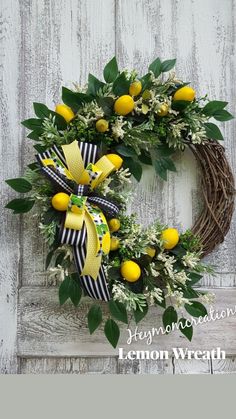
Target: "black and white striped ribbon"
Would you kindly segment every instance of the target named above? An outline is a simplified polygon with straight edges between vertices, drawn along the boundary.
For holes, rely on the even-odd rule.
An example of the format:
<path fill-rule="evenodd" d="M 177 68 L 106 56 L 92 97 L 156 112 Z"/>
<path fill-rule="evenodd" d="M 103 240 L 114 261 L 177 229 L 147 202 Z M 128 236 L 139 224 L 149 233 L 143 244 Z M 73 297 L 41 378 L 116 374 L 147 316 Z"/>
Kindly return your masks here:
<path fill-rule="evenodd" d="M 63 175 L 50 166 L 44 167 L 42 160 L 51 158 L 52 154 L 54 152 L 67 168 L 65 158 L 55 144 L 52 148 L 43 153 L 37 155 L 36 158 L 43 167 L 42 168 L 43 173 L 56 185 L 57 189 L 62 190 L 67 193 L 76 193 L 79 195 L 87 196 L 90 191 L 88 185 L 72 185 Z M 75 230 L 64 228 L 64 221 L 59 234 L 59 240 L 64 244 L 69 244 L 73 245 L 74 260 L 79 274 L 82 272 L 86 255 L 86 229 L 84 224 L 81 230 Z M 96 280 L 89 276 L 80 276 L 81 283 L 85 291 L 91 298 L 101 300 L 107 301 L 110 299 L 110 295 L 103 266 L 101 266 L 98 276 Z M 96 145 L 80 142 L 78 142 L 85 168 L 90 163 L 94 164 L 97 159 L 98 150 Z M 117 214 L 119 210 L 118 206 L 112 202 L 104 198 L 94 194 L 94 196 L 90 195 L 87 200 L 97 205 L 110 216 L 113 216 Z"/>

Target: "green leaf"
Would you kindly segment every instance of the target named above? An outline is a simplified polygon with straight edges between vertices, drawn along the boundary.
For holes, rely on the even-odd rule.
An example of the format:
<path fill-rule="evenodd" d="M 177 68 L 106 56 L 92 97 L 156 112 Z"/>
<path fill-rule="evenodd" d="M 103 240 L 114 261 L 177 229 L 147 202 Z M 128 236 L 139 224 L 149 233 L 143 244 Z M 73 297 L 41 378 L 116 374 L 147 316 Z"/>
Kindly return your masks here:
<path fill-rule="evenodd" d="M 40 170 L 40 166 L 38 162 L 34 162 L 27 165 L 27 166 L 30 170 L 34 171 L 38 171 Z"/>
<path fill-rule="evenodd" d="M 167 173 L 168 169 L 170 171 L 176 172 L 176 168 L 174 162 L 168 157 L 161 157 L 155 160 L 154 161 L 154 167 L 156 172 L 163 180 L 167 180 Z"/>
<path fill-rule="evenodd" d="M 228 102 L 220 101 L 209 101 L 202 110 L 203 113 L 208 116 L 213 116 L 215 112 L 216 112 L 223 109 L 227 106 Z"/>
<path fill-rule="evenodd" d="M 109 308 L 110 312 L 114 318 L 124 323 L 128 324 L 128 318 L 126 309 L 124 304 L 120 302 L 112 300 L 110 300 L 109 303 Z"/>
<path fill-rule="evenodd" d="M 141 154 L 139 155 L 138 156 L 139 160 L 144 164 L 148 165 L 152 165 L 152 160 L 149 152 L 145 150 L 142 150 Z"/>
<path fill-rule="evenodd" d="M 122 72 L 116 79 L 113 84 L 113 91 L 116 96 L 119 96 L 130 93 L 129 92 L 130 80 L 127 80 L 125 72 Z"/>
<path fill-rule="evenodd" d="M 82 292 L 78 277 L 78 274 L 74 274 L 69 275 L 71 276 L 67 276 L 61 284 L 59 290 L 59 300 L 61 305 L 62 305 L 66 302 L 69 297 L 73 303 L 76 307 L 78 305 L 82 295 Z"/>
<path fill-rule="evenodd" d="M 75 306 L 79 306 L 78 305 L 82 296 L 82 290 L 80 284 L 79 278 L 77 273 L 72 273 L 71 276 L 70 291 L 70 295 L 69 295 L 72 302 Z"/>
<path fill-rule="evenodd" d="M 185 248 L 180 244 L 178 244 L 178 245 L 174 247 L 174 248 L 170 250 L 170 252 L 179 258 L 182 258 L 185 254 L 186 256 L 186 252 L 187 252 Z"/>
<path fill-rule="evenodd" d="M 162 159 L 157 159 L 159 160 L 155 160 L 153 164 L 156 172 L 160 177 L 162 179 L 166 181 L 167 181 L 167 169 L 163 166 L 162 161 Z"/>
<path fill-rule="evenodd" d="M 203 276 L 201 274 L 193 272 L 189 272 L 191 273 L 188 273 L 188 277 L 192 280 L 190 281 L 188 281 L 188 285 L 192 286 L 201 280 Z"/>
<path fill-rule="evenodd" d="M 46 105 L 41 103 L 33 103 L 35 113 L 37 117 L 42 119 L 47 118 L 49 117 L 50 113 L 50 111 Z"/>
<path fill-rule="evenodd" d="M 59 211 L 54 210 L 51 206 L 43 215 L 43 224 L 46 224 L 47 225 L 51 223 L 51 222 L 57 218 L 58 212 Z"/>
<path fill-rule="evenodd" d="M 97 100 L 97 101 L 99 105 L 103 110 L 105 115 L 110 116 L 113 114 L 114 103 L 114 99 L 111 97 L 99 97 Z"/>
<path fill-rule="evenodd" d="M 205 317 L 203 316 L 207 315 L 207 311 L 204 305 L 197 301 L 193 301 L 191 305 L 189 304 L 185 304 L 185 306 L 184 306 L 187 312 L 194 317 Z"/>
<path fill-rule="evenodd" d="M 10 179 L 6 180 L 6 183 L 13 189 L 18 192 L 22 193 L 26 193 L 30 191 L 31 191 L 32 187 L 31 183 L 25 179 L 23 178 L 17 178 L 13 179 Z"/>
<path fill-rule="evenodd" d="M 149 66 L 149 71 L 152 71 L 154 74 L 157 79 L 160 75 L 162 71 L 161 69 L 162 67 L 161 61 L 159 57 L 155 59 Z"/>
<path fill-rule="evenodd" d="M 35 201 L 29 198 L 20 199 L 22 198 L 18 199 L 14 199 L 8 203 L 5 207 L 5 208 L 12 209 L 14 213 L 14 214 L 25 213 L 31 210 L 35 202 Z"/>
<path fill-rule="evenodd" d="M 151 75 L 151 73 L 148 73 L 145 75 L 141 78 L 140 77 L 140 81 L 142 85 L 142 92 L 150 88 L 152 84 Z"/>
<path fill-rule="evenodd" d="M 164 143 L 159 145 L 155 148 L 155 154 L 159 155 L 157 156 L 160 157 L 168 157 L 176 153 L 176 150 L 168 145 L 169 144 Z"/>
<path fill-rule="evenodd" d="M 220 130 L 217 125 L 216 125 L 212 123 L 208 122 L 209 123 L 205 123 L 204 125 L 206 132 L 207 137 L 210 139 L 220 140 L 224 140 L 224 139 Z"/>
<path fill-rule="evenodd" d="M 87 316 L 88 320 L 88 327 L 91 335 L 97 328 L 98 328 L 102 321 L 102 311 L 100 306 L 96 304 L 94 304 L 90 309 Z"/>
<path fill-rule="evenodd" d="M 197 298 L 199 297 L 199 293 L 193 289 L 192 290 L 191 286 L 187 286 L 187 288 L 182 288 L 183 293 L 183 297 L 189 299 Z M 187 285 L 189 285 L 189 282 L 187 282 Z"/>
<path fill-rule="evenodd" d="M 99 80 L 94 76 L 90 73 L 88 79 L 88 86 L 87 93 L 88 95 L 97 96 L 98 91 L 103 88 L 105 84 Z"/>
<path fill-rule="evenodd" d="M 174 100 L 171 105 L 172 109 L 178 111 L 182 111 L 186 109 L 191 103 L 192 102 L 181 100 Z"/>
<path fill-rule="evenodd" d="M 226 110 L 222 109 L 223 110 L 219 110 L 214 113 L 213 117 L 217 120 L 223 122 L 228 121 L 234 119 L 234 116 L 231 114 Z"/>
<path fill-rule="evenodd" d="M 67 123 L 63 117 L 59 114 L 53 111 L 50 111 L 51 114 L 54 118 L 54 122 L 58 129 L 59 130 L 66 130 L 67 128 Z"/>
<path fill-rule="evenodd" d="M 48 147 L 44 146 L 43 146 L 40 144 L 36 144 L 32 147 L 39 153 L 42 153 L 46 151 Z"/>
<path fill-rule="evenodd" d="M 148 311 L 148 305 L 147 305 L 143 307 L 143 311 L 139 310 L 141 309 L 136 309 L 134 312 L 133 310 L 134 318 L 137 325 L 146 315 Z"/>
<path fill-rule="evenodd" d="M 168 326 L 172 327 L 173 322 L 174 323 L 177 323 L 178 316 L 176 311 L 173 306 L 169 306 L 164 312 L 162 318 L 165 329 Z"/>
<path fill-rule="evenodd" d="M 104 332 L 106 337 L 110 343 L 115 349 L 116 347 L 120 336 L 120 332 L 119 327 L 116 322 L 112 319 L 108 319 L 105 324 L 104 328 Z"/>
<path fill-rule="evenodd" d="M 51 262 L 54 252 L 54 250 L 51 250 L 48 254 L 46 258 L 45 266 L 46 270 L 47 270 Z"/>
<path fill-rule="evenodd" d="M 87 103 L 91 102 L 93 98 L 90 96 L 84 93 L 76 92 L 74 92 L 69 89 L 65 87 L 62 87 L 62 99 L 64 103 L 65 104 L 73 109 L 77 112 L 81 106 L 85 103 Z"/>
<path fill-rule="evenodd" d="M 43 129 L 39 128 L 38 128 L 34 130 L 27 135 L 27 138 L 29 138 L 35 141 L 39 141 L 40 136 L 43 134 Z"/>
<path fill-rule="evenodd" d="M 22 125 L 31 130 L 34 130 L 42 127 L 43 119 L 31 118 L 26 120 L 25 120 L 21 122 Z"/>
<path fill-rule="evenodd" d="M 59 297 L 60 305 L 63 305 L 67 300 L 70 296 L 70 282 L 71 280 L 69 276 L 64 279 L 64 281 L 60 284 L 59 291 Z"/>
<path fill-rule="evenodd" d="M 179 321 L 179 329 L 181 332 L 181 333 L 185 335 L 190 342 L 192 340 L 193 332 L 193 327 L 192 325 L 188 325 L 188 320 L 184 318 L 181 318 Z"/>
<path fill-rule="evenodd" d="M 118 66 L 117 62 L 116 57 L 113 57 L 106 65 L 103 72 L 104 78 L 107 83 L 111 83 L 114 82 L 114 81 L 118 75 Z"/>
<path fill-rule="evenodd" d="M 134 177 L 139 182 L 142 176 L 142 166 L 136 161 L 129 157 L 124 157 L 123 162 L 124 160 L 123 164 L 124 168 L 129 168 L 129 170 Z"/>
<path fill-rule="evenodd" d="M 57 256 L 55 262 L 55 266 L 56 268 L 59 264 L 61 267 L 65 256 L 65 252 L 63 251 L 64 252 L 60 252 Z"/>
<path fill-rule="evenodd" d="M 168 59 L 170 60 L 166 60 L 161 63 L 161 72 L 167 72 L 171 70 L 175 65 L 176 61 L 176 59 Z"/>
<path fill-rule="evenodd" d="M 123 145 L 119 145 L 115 147 L 116 151 L 123 156 L 128 157 L 135 157 L 137 156 L 136 153 L 132 147 Z"/>

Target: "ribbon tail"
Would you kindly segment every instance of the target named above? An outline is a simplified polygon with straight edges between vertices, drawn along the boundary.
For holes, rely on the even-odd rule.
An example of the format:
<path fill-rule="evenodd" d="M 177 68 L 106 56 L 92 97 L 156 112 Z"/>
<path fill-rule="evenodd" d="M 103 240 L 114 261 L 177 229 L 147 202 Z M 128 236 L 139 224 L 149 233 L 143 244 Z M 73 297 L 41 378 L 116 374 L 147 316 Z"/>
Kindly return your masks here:
<path fill-rule="evenodd" d="M 83 269 L 80 276 L 84 276 L 88 275 L 92 277 L 95 281 L 97 279 L 102 260 L 102 255 L 98 255 L 98 244 L 97 234 L 92 220 L 88 212 L 86 210 L 84 218 L 87 232 L 87 251 Z"/>
<path fill-rule="evenodd" d="M 103 266 L 101 266 L 96 281 L 90 276 L 80 276 L 80 280 L 83 288 L 88 296 L 92 298 L 97 300 L 108 301 L 110 300 L 110 295 L 107 283 L 106 277 Z M 81 275 L 81 272 L 83 268 L 86 251 L 86 246 L 73 246 L 73 250 L 75 263 L 79 274 Z"/>

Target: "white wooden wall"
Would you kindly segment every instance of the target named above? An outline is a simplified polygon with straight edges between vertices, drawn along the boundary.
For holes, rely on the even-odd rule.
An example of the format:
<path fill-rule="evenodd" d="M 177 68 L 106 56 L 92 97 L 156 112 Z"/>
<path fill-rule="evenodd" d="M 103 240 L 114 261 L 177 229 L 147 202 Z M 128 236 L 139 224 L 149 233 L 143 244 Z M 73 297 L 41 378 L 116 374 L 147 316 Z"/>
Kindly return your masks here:
<path fill-rule="evenodd" d="M 1 0 L 0 31 L 1 53 L 1 92 L 0 96 L 1 116 L 1 179 L 20 176 L 28 160 L 33 158 L 34 151 L 19 121 L 32 116 L 32 101 L 45 102 L 50 107 L 60 100 L 61 85 L 72 87 L 73 80 L 84 84 L 89 71 L 99 77 L 106 62 L 116 54 L 121 67 L 138 68 L 141 72 L 145 71 L 150 61 L 158 56 L 164 59 L 177 57 L 177 72 L 184 80 L 190 80 L 200 96 L 208 92 L 211 99 L 218 98 L 229 101 L 231 113 L 236 114 L 235 53 L 235 0 L 145 0 Z M 196 328 L 195 338 L 189 347 L 210 349 L 219 345 L 228 352 L 227 361 L 202 361 L 136 362 L 118 361 L 117 354 L 105 341 L 101 332 L 96 333 L 90 338 L 86 329 L 85 309 L 89 305 L 86 301 L 78 311 L 71 306 L 59 307 L 56 287 L 47 287 L 44 266 L 46 250 L 40 237 L 36 220 L 31 220 L 30 215 L 15 217 L 3 209 L 1 220 L 0 319 L 0 369 L 2 373 L 157 373 L 165 374 L 192 373 L 227 373 L 236 371 L 236 319 L 231 318 Z M 176 158 L 178 173 L 170 176 L 167 184 L 158 180 L 151 169 L 146 169 L 141 185 L 137 186 L 133 207 L 145 225 L 158 216 L 162 222 L 181 228 L 190 227 L 198 212 L 201 199 L 199 192 L 199 174 L 192 156 L 187 153 Z M 236 249 L 235 234 L 236 224 L 234 219 L 231 229 L 223 245 L 207 259 L 217 267 L 218 276 L 204 278 L 201 286 L 213 289 L 217 296 L 216 309 L 234 306 L 236 302 Z M 227 154 L 235 173 L 236 166 L 235 122 L 223 125 Z M 177 334 L 156 340 L 153 347 L 163 348 L 188 344 Z M 1 182 L 1 206 L 16 195 Z M 161 313 L 150 315 L 143 326 L 148 328 L 158 324 Z M 120 346 L 125 345 L 126 335 L 124 331 Z"/>

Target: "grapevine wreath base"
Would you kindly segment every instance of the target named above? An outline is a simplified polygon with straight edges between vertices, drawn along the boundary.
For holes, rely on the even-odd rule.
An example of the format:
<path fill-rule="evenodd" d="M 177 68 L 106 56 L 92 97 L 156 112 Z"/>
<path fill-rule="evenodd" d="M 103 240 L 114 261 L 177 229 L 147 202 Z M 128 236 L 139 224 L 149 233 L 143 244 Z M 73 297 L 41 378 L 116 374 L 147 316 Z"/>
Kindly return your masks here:
<path fill-rule="evenodd" d="M 199 237 L 202 245 L 202 256 L 209 254 L 218 244 L 222 243 L 230 227 L 232 217 L 234 208 L 234 197 L 235 191 L 234 178 L 223 148 L 219 143 L 210 140 L 202 145 L 189 145 L 201 169 L 202 194 L 204 199 L 204 208 L 191 230 L 195 235 Z"/>
<path fill-rule="evenodd" d="M 62 93 L 63 104 L 58 104 L 53 112 L 43 104 L 34 102 L 34 109 L 37 117 L 23 121 L 23 125 L 32 131 L 27 136 L 35 142 L 36 162 L 28 164 L 24 177 L 6 181 L 14 190 L 27 195 L 22 198 L 14 199 L 5 206 L 15 213 L 26 213 L 32 209 L 39 218 L 39 226 L 49 248 L 46 264 L 49 277 L 58 280 L 60 305 L 69 299 L 77 307 L 83 294 L 97 300 L 88 311 L 88 326 L 91 334 L 103 323 L 105 336 L 115 348 L 120 334 L 118 321 L 128 324 L 132 317 L 137 324 L 145 317 L 151 304 L 163 308 L 163 325 L 169 332 L 174 324 L 178 323 L 179 329 L 188 339 L 192 339 L 193 329 L 187 315 L 198 317 L 208 314 L 203 303 L 212 303 L 213 296 L 194 288 L 205 272 L 212 272 L 212 268 L 201 263 L 202 256 L 212 251 L 224 238 L 230 226 L 234 202 L 234 180 L 223 148 L 218 142 L 223 139 L 220 128 L 209 120 L 228 121 L 234 117 L 225 109 L 227 102 L 209 101 L 207 97 L 197 98 L 194 89 L 176 78 L 172 70 L 176 60 L 162 61 L 158 58 L 151 63 L 146 75 L 139 77 L 136 71 L 119 71 L 115 56 L 104 68 L 104 83 L 89 73 L 88 84 L 83 89 L 76 85 L 74 92 L 64 87 Z M 181 233 L 174 228 L 165 226 L 156 221 L 146 229 L 136 222 L 135 215 L 126 215 L 127 202 L 132 198 L 131 174 L 139 181 L 142 175 L 142 164 L 153 165 L 158 176 L 167 181 L 167 171 L 176 171 L 172 156 L 178 150 L 182 151 L 187 147 L 191 148 L 202 171 L 202 188 L 204 207 L 192 230 Z M 106 301 L 109 307 L 109 316 L 104 320 L 100 301 Z"/>

